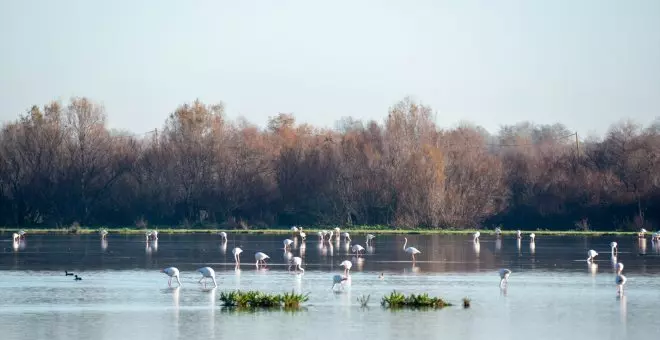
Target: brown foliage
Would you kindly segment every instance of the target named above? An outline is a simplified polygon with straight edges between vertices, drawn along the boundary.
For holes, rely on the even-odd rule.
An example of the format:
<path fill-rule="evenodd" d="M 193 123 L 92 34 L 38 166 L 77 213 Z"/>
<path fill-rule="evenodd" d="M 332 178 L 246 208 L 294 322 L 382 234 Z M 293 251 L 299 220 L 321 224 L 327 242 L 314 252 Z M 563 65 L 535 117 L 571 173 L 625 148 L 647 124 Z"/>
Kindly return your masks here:
<path fill-rule="evenodd" d="M 105 125 L 106 117 L 103 107 L 85 98 L 73 98 L 66 107 L 58 103 L 32 108 L 16 121 L 4 125 L 0 133 L 0 223 L 15 225 L 68 225 L 75 221 L 90 224 L 131 225 L 138 221 L 152 225 L 222 225 L 361 224 L 438 228 L 443 227 L 465 228 L 498 223 L 528 227 L 567 229 L 579 221 L 589 221 L 590 228 L 600 230 L 654 224 L 660 217 L 660 123 L 644 128 L 628 121 L 614 125 L 603 140 L 582 141 L 578 154 L 573 135 L 561 124 L 537 126 L 528 122 L 505 127 L 494 137 L 480 127 L 467 124 L 448 130 L 438 129 L 432 109 L 407 97 L 392 107 L 383 123 L 343 119 L 335 130 L 322 130 L 296 122 L 293 114 L 281 113 L 271 118 L 265 130 L 240 119 L 231 122 L 225 118 L 223 104 L 207 105 L 199 101 L 179 106 L 168 118 L 161 132 L 137 136 L 111 134 Z"/>

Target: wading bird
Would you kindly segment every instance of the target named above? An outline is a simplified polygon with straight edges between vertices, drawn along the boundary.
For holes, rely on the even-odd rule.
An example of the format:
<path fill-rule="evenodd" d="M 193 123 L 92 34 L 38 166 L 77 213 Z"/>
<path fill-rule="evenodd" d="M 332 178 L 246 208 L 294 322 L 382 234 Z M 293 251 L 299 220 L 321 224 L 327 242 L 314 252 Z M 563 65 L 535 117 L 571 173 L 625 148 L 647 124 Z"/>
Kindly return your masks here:
<path fill-rule="evenodd" d="M 240 264 L 240 254 L 243 252 L 241 248 L 237 247 L 236 247 L 232 250 L 232 254 L 234 255 L 235 262 L 237 265 Z"/>
<path fill-rule="evenodd" d="M 283 245 L 285 250 L 289 248 L 290 248 L 291 244 L 295 243 L 294 242 L 294 241 L 290 239 L 286 239 L 283 241 Z"/>
<path fill-rule="evenodd" d="M 303 273 L 304 273 L 304 269 L 301 266 L 302 262 L 302 258 L 300 257 L 294 257 L 290 260 L 289 265 L 289 270 L 288 268 L 289 272 L 292 266 L 293 266 L 295 271 L 297 272 L 299 270 Z"/>
<path fill-rule="evenodd" d="M 333 278 L 333 284 L 332 289 L 334 290 L 336 285 L 338 284 L 340 285 L 340 289 L 344 289 L 344 281 L 345 281 L 349 278 L 346 276 L 338 275 L 334 275 Z"/>
<path fill-rule="evenodd" d="M 614 256 L 618 255 L 618 246 L 617 242 L 614 241 L 610 243 L 611 249 L 611 255 Z"/>
<path fill-rule="evenodd" d="M 624 267 L 622 263 L 617 263 L 616 268 L 616 273 L 615 282 L 617 286 L 617 294 L 619 295 L 623 295 L 623 291 L 625 283 L 626 283 L 627 279 L 622 273 L 623 267 Z"/>
<path fill-rule="evenodd" d="M 352 252 L 356 253 L 356 257 L 357 255 L 359 258 L 360 252 L 360 251 L 364 251 L 364 249 L 361 245 L 357 244 L 356 244 L 351 247 Z"/>
<path fill-rule="evenodd" d="M 203 267 L 196 270 L 202 274 L 202 278 L 197 282 L 202 283 L 203 279 L 204 280 L 208 278 L 212 279 L 215 288 L 217 285 L 215 277 L 215 273 L 213 269 L 209 267 Z M 206 281 L 204 281 L 204 286 L 206 286 Z"/>
<path fill-rule="evenodd" d="M 178 285 L 181 286 L 181 283 L 179 279 L 179 270 L 175 267 L 167 267 L 169 268 L 162 269 L 161 272 L 164 273 L 169 276 L 168 284 L 171 288 L 171 284 L 172 278 L 176 278 Z"/>
<path fill-rule="evenodd" d="M 101 239 L 106 239 L 108 234 L 108 231 L 105 229 L 101 229 L 103 230 L 100 230 Z"/>
<path fill-rule="evenodd" d="M 344 276 L 348 277 L 350 274 L 350 270 L 352 266 L 352 262 L 347 260 L 346 260 L 342 262 L 341 262 L 340 266 L 344 267 Z"/>
<path fill-rule="evenodd" d="M 511 273 L 511 270 L 504 268 L 499 270 L 500 282 L 500 286 L 501 288 L 507 285 L 508 285 L 508 279 Z"/>
<path fill-rule="evenodd" d="M 594 250 L 592 249 L 588 251 L 588 257 L 587 261 L 589 262 L 593 262 L 594 258 L 599 254 Z"/>
<path fill-rule="evenodd" d="M 480 233 L 479 231 L 478 231 L 474 233 L 473 236 L 473 240 L 474 242 L 478 242 L 479 241 Z"/>
<path fill-rule="evenodd" d="M 255 254 L 256 266 L 258 267 L 260 263 L 261 261 L 265 267 L 266 263 L 265 260 L 270 258 L 269 256 L 262 252 L 258 252 L 256 253 Z"/>
<path fill-rule="evenodd" d="M 367 234 L 366 237 L 366 245 L 370 245 L 370 243 L 375 237 L 375 235 L 371 234 Z"/>
<path fill-rule="evenodd" d="M 415 254 L 418 254 L 422 252 L 420 251 L 414 247 L 407 247 L 406 249 L 407 242 L 407 238 L 404 238 L 404 242 L 403 249 L 406 253 L 411 254 L 413 263 L 415 260 Z"/>
<path fill-rule="evenodd" d="M 225 232 L 220 232 L 219 235 L 221 238 L 223 242 L 227 242 L 227 233 Z"/>

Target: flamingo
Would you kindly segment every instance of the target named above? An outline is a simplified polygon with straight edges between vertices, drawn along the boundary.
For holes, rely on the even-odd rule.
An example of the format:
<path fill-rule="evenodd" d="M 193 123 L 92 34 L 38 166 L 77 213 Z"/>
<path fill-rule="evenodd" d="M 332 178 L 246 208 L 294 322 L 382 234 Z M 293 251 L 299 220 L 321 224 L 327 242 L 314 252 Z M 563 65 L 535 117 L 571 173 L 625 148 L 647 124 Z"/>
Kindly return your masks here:
<path fill-rule="evenodd" d="M 623 264 L 619 262 L 616 266 L 616 272 L 617 274 L 615 278 L 615 282 L 617 286 L 617 294 L 619 295 L 623 295 L 623 289 L 627 279 L 622 273 L 623 268 Z"/>
<path fill-rule="evenodd" d="M 504 268 L 499 270 L 499 274 L 501 279 L 500 283 L 500 287 L 502 287 L 506 285 L 508 285 L 508 279 L 511 273 L 511 270 Z"/>
<path fill-rule="evenodd" d="M 283 242 L 284 247 L 285 251 L 287 248 L 290 248 L 291 244 L 295 243 L 292 241 L 294 240 L 289 239 L 285 239 Z"/>
<path fill-rule="evenodd" d="M 105 229 L 101 229 L 103 230 L 100 230 L 101 239 L 106 239 L 108 234 L 108 231 Z"/>
<path fill-rule="evenodd" d="M 360 251 L 364 251 L 364 249 L 361 245 L 357 244 L 353 245 L 351 249 L 352 251 L 353 252 L 357 254 L 355 255 L 359 257 L 359 253 Z"/>
<path fill-rule="evenodd" d="M 612 256 L 614 256 L 618 255 L 618 246 L 617 242 L 614 241 L 610 243 L 611 248 L 611 252 Z"/>
<path fill-rule="evenodd" d="M 318 231 L 317 234 L 319 238 L 319 241 L 322 242 L 324 241 L 324 235 L 323 231 Z"/>
<path fill-rule="evenodd" d="M 592 249 L 588 251 L 588 257 L 587 261 L 592 262 L 593 262 L 595 256 L 599 255 L 598 254 L 595 250 Z"/>
<path fill-rule="evenodd" d="M 227 233 L 223 231 L 224 232 L 220 232 L 219 235 L 223 241 L 223 242 L 227 242 Z"/>
<path fill-rule="evenodd" d="M 522 231 L 518 230 L 516 232 L 516 236 L 519 240 L 520 239 L 522 235 L 521 236 L 521 232 Z"/>
<path fill-rule="evenodd" d="M 535 235 L 536 234 L 532 233 L 528 236 L 530 236 L 530 240 L 531 242 L 535 242 Z"/>
<path fill-rule="evenodd" d="M 304 273 L 304 269 L 301 266 L 302 262 L 302 258 L 300 257 L 294 257 L 290 260 L 289 269 L 290 270 L 293 265 L 296 272 L 299 270 L 303 273 Z"/>
<path fill-rule="evenodd" d="M 339 227 L 335 227 L 334 230 L 334 234 L 336 238 L 336 239 L 338 242 L 341 236 L 341 229 Z"/>
<path fill-rule="evenodd" d="M 412 255 L 412 260 L 414 263 L 415 259 L 415 254 L 418 254 L 422 252 L 420 251 L 414 247 L 407 247 L 406 249 L 407 242 L 407 238 L 404 238 L 405 242 L 404 240 L 403 250 L 407 253 Z"/>
<path fill-rule="evenodd" d="M 13 232 L 12 237 L 13 242 L 17 242 L 21 239 L 20 238 L 19 234 L 15 233 L 14 234 Z"/>
<path fill-rule="evenodd" d="M 375 235 L 371 234 L 367 234 L 366 237 L 366 245 L 369 245 L 371 241 L 375 238 Z"/>
<path fill-rule="evenodd" d="M 645 228 L 642 228 L 638 234 L 638 238 L 645 238 L 645 233 L 646 235 L 647 231 Z"/>
<path fill-rule="evenodd" d="M 497 237 L 498 235 L 498 238 L 501 234 L 501 230 L 498 226 L 496 229 L 495 227 L 495 233 Z"/>
<path fill-rule="evenodd" d="M 299 234 L 300 237 L 303 241 L 306 240 L 306 235 L 305 233 L 301 231 Z"/>
<path fill-rule="evenodd" d="M 341 237 L 344 237 L 347 242 L 350 242 L 351 240 L 350 236 L 348 232 L 343 232 L 345 233 L 341 233 Z"/>
<path fill-rule="evenodd" d="M 169 276 L 168 285 L 169 286 L 171 287 L 171 282 L 173 277 L 176 278 L 178 285 L 181 286 L 181 283 L 179 279 L 179 270 L 175 267 L 169 267 L 161 270 L 162 273 L 164 273 Z"/>
<path fill-rule="evenodd" d="M 344 287 L 343 283 L 349 278 L 346 276 L 338 275 L 334 275 L 333 278 L 333 284 L 332 289 L 334 290 L 336 285 L 339 284 L 341 289 L 345 288 Z"/>
<path fill-rule="evenodd" d="M 260 262 L 264 262 L 263 263 L 265 266 L 266 264 L 265 260 L 270 258 L 269 256 L 262 252 L 259 252 L 255 253 L 255 258 L 257 267 L 258 267 Z"/>
<path fill-rule="evenodd" d="M 240 265 L 240 254 L 243 252 L 241 248 L 237 247 L 235 247 L 234 249 L 233 247 L 232 254 L 234 255 L 235 263 L 238 265 Z"/>
<path fill-rule="evenodd" d="M 202 283 L 202 280 L 209 278 L 212 279 L 212 280 L 214 284 L 214 288 L 218 286 L 217 285 L 215 277 L 215 272 L 212 268 L 208 267 L 203 267 L 196 270 L 202 274 L 202 278 L 199 281 L 199 283 Z M 204 286 L 206 286 L 206 281 L 204 281 Z"/>
<path fill-rule="evenodd" d="M 290 230 L 291 230 L 292 234 L 294 235 L 298 232 L 298 228 L 296 226 L 292 226 Z"/>
<path fill-rule="evenodd" d="M 27 233 L 23 230 L 20 230 L 18 234 L 19 234 L 20 238 L 25 238 L 26 234 Z"/>
<path fill-rule="evenodd" d="M 344 267 L 344 276 L 348 277 L 349 275 L 350 270 L 352 266 L 352 262 L 347 260 L 346 260 L 342 262 L 341 262 L 340 266 Z"/>
<path fill-rule="evenodd" d="M 473 240 L 474 242 L 478 242 L 479 241 L 480 233 L 479 231 L 478 231 L 474 233 L 473 236 Z"/>
<path fill-rule="evenodd" d="M 328 231 L 326 235 L 328 236 L 328 242 L 329 242 L 333 239 L 334 235 L 334 234 L 333 230 L 329 230 L 331 231 Z"/>

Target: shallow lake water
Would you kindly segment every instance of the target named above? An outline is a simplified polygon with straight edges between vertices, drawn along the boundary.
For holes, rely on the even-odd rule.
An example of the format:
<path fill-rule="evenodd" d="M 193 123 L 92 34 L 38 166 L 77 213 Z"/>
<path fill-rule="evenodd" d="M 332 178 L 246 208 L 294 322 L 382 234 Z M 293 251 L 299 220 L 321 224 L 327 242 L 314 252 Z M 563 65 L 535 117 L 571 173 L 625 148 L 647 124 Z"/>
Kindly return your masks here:
<path fill-rule="evenodd" d="M 408 235 L 408 244 L 421 250 L 414 264 L 402 248 L 404 235 L 378 235 L 360 258 L 354 256 L 344 241 L 320 243 L 315 236 L 294 244 L 290 253 L 284 252 L 282 242 L 287 236 L 261 235 L 230 235 L 225 247 L 217 235 L 160 235 L 157 243 L 148 243 L 139 235 L 109 235 L 107 242 L 102 242 L 97 235 L 30 235 L 18 244 L 12 243 L 8 234 L 2 234 L 0 257 L 0 339 L 189 339 L 224 338 L 273 339 L 307 338 L 316 339 L 393 339 L 397 338 L 496 339 L 640 339 L 660 334 L 656 313 L 660 295 L 660 249 L 649 239 L 643 242 L 631 237 L 538 237 L 533 248 L 527 236 L 519 242 L 512 236 L 482 236 L 477 246 L 468 235 Z M 309 300 L 299 312 L 272 311 L 240 312 L 223 310 L 219 299 L 220 291 L 253 289 L 275 292 L 297 291 L 309 294 Z M 409 293 L 427 292 L 456 304 L 441 310 L 387 310 L 380 307 L 380 298 L 393 290 Z M 628 279 L 623 297 L 617 297 L 609 243 L 615 239 L 619 245 L 618 261 L 625 264 L 624 273 Z M 339 264 L 344 260 L 352 260 L 351 281 L 340 294 L 332 291 L 332 276 L 343 271 Z M 195 269 L 207 265 L 215 269 L 218 289 L 205 288 L 197 282 L 202 277 Z M 158 270 L 175 265 L 181 272 L 182 288 L 168 288 L 166 275 Z M 287 272 L 288 256 L 302 256 L 304 276 Z M 512 270 L 507 290 L 500 290 L 498 269 L 504 267 Z M 270 255 L 267 268 L 256 270 L 254 255 L 258 250 Z M 240 270 L 236 270 L 231 250 L 237 245 L 243 249 Z M 356 299 L 361 295 L 370 295 L 369 308 L 361 308 Z M 600 252 L 592 266 L 586 260 L 589 248 Z M 472 299 L 471 308 L 464 310 L 460 303 L 463 296 Z M 64 275 L 65 269 L 82 276 L 81 282 Z M 365 245 L 364 236 L 354 235 L 352 244 Z"/>

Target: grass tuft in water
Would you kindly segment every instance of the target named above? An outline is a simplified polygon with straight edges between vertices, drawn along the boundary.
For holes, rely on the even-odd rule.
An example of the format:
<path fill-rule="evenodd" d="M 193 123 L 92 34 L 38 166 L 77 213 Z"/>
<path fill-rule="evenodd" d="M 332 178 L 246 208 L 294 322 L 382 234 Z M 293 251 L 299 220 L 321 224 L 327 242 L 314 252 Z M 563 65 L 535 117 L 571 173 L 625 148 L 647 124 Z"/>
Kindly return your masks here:
<path fill-rule="evenodd" d="M 308 301 L 308 294 L 296 294 L 293 290 L 291 293 L 277 294 L 266 293 L 257 291 L 239 291 L 221 292 L 220 299 L 224 307 L 235 307 L 241 309 L 270 308 L 283 308 L 288 310 L 300 308 L 301 303 Z"/>
<path fill-rule="evenodd" d="M 448 306 L 452 306 L 452 304 L 445 301 L 441 298 L 437 297 L 431 297 L 426 293 L 415 295 L 417 294 L 411 294 L 407 296 L 394 290 L 390 295 L 384 296 L 381 301 L 381 306 L 388 308 L 401 308 L 405 307 L 412 308 L 422 308 L 426 307 L 435 308 L 443 308 Z"/>
<path fill-rule="evenodd" d="M 468 297 L 464 297 L 462 300 L 463 302 L 463 306 L 464 308 L 468 308 L 470 307 L 470 303 L 471 301 Z"/>
<path fill-rule="evenodd" d="M 358 297 L 357 300 L 363 308 L 368 307 L 368 303 L 370 299 L 370 295 L 364 296 L 366 295 L 362 295 Z"/>

